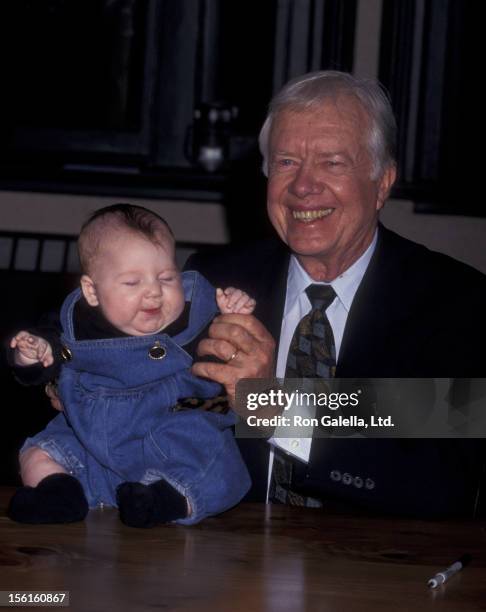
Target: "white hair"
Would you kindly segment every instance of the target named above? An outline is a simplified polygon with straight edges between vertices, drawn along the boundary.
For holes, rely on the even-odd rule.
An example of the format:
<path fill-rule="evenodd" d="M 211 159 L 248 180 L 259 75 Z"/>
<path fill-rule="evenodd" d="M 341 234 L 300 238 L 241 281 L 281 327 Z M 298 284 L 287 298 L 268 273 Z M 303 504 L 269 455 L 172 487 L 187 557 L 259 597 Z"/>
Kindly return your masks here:
<path fill-rule="evenodd" d="M 359 101 L 370 119 L 368 139 L 369 152 L 373 161 L 372 179 L 379 178 L 388 166 L 395 165 L 396 133 L 396 122 L 387 93 L 378 81 L 367 79 L 359 79 L 348 73 L 336 71 L 318 71 L 302 75 L 288 82 L 271 100 L 268 113 L 259 135 L 259 144 L 263 159 L 263 172 L 268 177 L 269 140 L 273 122 L 278 113 L 284 110 L 289 110 L 299 112 L 315 108 L 329 99 L 335 100 L 340 95 L 353 97 Z"/>

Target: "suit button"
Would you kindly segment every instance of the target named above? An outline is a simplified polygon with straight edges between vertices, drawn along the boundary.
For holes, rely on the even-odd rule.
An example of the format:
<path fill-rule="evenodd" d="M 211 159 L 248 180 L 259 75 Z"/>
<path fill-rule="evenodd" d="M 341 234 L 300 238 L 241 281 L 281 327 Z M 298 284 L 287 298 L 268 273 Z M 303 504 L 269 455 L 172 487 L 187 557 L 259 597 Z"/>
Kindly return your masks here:
<path fill-rule="evenodd" d="M 375 482 L 371 478 L 367 478 L 365 481 L 365 487 L 370 490 L 374 489 L 375 487 Z"/>
<path fill-rule="evenodd" d="M 337 470 L 332 470 L 330 473 L 330 478 L 335 482 L 339 482 L 341 479 L 341 473 Z"/>
<path fill-rule="evenodd" d="M 344 473 L 342 479 L 343 484 L 348 485 L 352 483 L 353 479 L 353 477 L 348 473 Z"/>
<path fill-rule="evenodd" d="M 364 483 L 362 478 L 360 476 L 356 476 L 354 479 L 353 483 L 356 488 L 362 488 Z"/>

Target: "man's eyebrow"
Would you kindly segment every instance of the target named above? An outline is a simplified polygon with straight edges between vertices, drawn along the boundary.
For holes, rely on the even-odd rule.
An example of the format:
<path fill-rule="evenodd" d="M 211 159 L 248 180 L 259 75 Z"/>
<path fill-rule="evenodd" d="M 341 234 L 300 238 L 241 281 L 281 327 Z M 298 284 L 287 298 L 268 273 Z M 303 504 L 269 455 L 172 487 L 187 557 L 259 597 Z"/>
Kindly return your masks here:
<path fill-rule="evenodd" d="M 325 151 L 317 152 L 315 157 L 322 158 L 326 158 L 330 157 L 335 156 L 349 157 L 349 153 L 344 150 L 339 149 L 333 150 L 333 149 Z M 272 155 L 277 156 L 294 156 L 299 154 L 286 150 L 276 150 L 272 152 Z"/>
<path fill-rule="evenodd" d="M 337 149 L 336 150 L 330 149 L 332 150 L 323 151 L 316 153 L 316 157 L 320 158 L 321 157 L 326 157 L 326 158 L 334 156 L 338 156 L 349 157 L 349 155 L 346 151 Z"/>

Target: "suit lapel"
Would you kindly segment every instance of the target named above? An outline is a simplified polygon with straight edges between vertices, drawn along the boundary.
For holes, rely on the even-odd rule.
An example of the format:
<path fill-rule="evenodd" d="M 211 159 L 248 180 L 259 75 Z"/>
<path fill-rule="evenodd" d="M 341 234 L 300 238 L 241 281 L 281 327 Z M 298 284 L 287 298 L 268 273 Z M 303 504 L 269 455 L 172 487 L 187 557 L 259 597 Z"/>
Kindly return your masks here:
<path fill-rule="evenodd" d="M 377 245 L 367 270 L 356 293 L 346 322 L 336 374 L 337 377 L 350 377 L 365 375 L 369 371 L 375 371 L 375 377 L 380 370 L 379 364 L 385 356 L 379 355 L 376 347 L 386 345 L 378 340 L 387 336 L 391 328 L 396 325 L 399 318 L 400 307 L 397 309 L 397 295 L 402 291 L 397 286 L 397 262 L 399 258 L 395 247 L 391 248 L 389 243 L 393 236 L 380 224 Z"/>

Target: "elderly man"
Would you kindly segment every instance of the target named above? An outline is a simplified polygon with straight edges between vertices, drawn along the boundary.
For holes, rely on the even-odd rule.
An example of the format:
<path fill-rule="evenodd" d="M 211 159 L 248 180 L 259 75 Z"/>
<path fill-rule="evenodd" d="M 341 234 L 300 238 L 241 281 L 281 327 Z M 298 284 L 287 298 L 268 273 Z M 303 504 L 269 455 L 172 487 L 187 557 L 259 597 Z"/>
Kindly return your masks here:
<path fill-rule="evenodd" d="M 486 277 L 469 267 L 402 238 L 381 226 L 377 218 L 395 180 L 395 122 L 389 102 L 379 84 L 334 71 L 309 73 L 287 84 L 272 102 L 259 138 L 268 180 L 268 215 L 280 239 L 216 254 L 192 257 L 187 267 L 196 268 L 217 286 L 236 285 L 257 299 L 255 318 L 224 314 L 213 323 L 208 338 L 200 344 L 199 355 L 213 355 L 228 363 L 198 362 L 193 367 L 194 373 L 223 383 L 232 397 L 238 379 L 296 374 L 293 341 L 302 320 L 316 310 L 312 295 L 324 291 L 327 301 L 320 316 L 332 342 L 323 376 L 352 377 L 485 377 L 485 347 Z M 254 480 L 253 499 L 266 499 L 270 447 L 295 466 L 287 490 L 298 491 L 304 500 L 317 498 L 330 507 L 421 516 L 472 515 L 477 512 L 479 487 L 484 466 L 482 442 L 478 440 L 315 439 L 299 452 L 286 447 L 284 441 L 241 440 L 241 446 Z"/>

